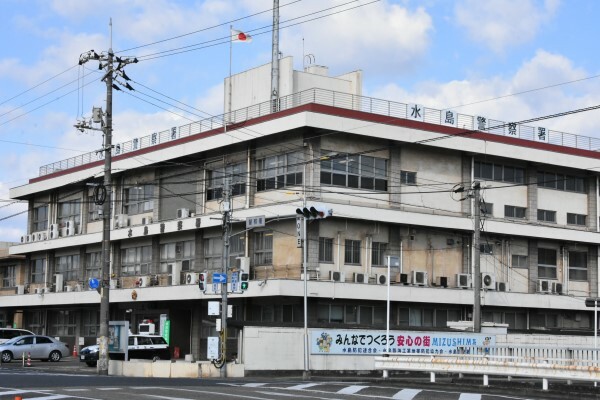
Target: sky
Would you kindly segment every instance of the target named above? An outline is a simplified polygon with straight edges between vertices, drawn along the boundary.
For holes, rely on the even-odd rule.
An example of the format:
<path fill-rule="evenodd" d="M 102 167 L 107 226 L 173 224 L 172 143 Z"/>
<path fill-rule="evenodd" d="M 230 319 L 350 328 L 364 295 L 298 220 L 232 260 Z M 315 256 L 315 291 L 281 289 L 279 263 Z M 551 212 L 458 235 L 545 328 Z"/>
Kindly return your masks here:
<path fill-rule="evenodd" d="M 92 107 L 105 107 L 105 86 L 96 61 L 78 66 L 79 56 L 89 50 L 105 53 L 111 46 L 109 23 L 112 17 L 112 50 L 119 56 L 136 57 L 141 61 L 124 68 L 135 91 L 114 92 L 113 143 L 182 125 L 223 112 L 223 80 L 229 73 L 229 27 L 252 34 L 252 43 L 234 45 L 231 62 L 233 74 L 271 61 L 272 0 L 1 0 L 0 9 L 3 20 L 0 31 L 0 241 L 18 241 L 26 231 L 26 204 L 9 201 L 9 188 L 20 186 L 38 175 L 40 166 L 101 148 L 101 133 L 74 129 L 75 122 L 90 118 Z M 421 0 L 280 0 L 280 50 L 283 56 L 293 56 L 295 69 L 302 70 L 306 54 L 313 54 L 315 64 L 327 66 L 332 76 L 356 70 L 363 70 L 363 95 L 406 103 L 416 103 L 438 109 L 452 109 L 468 115 L 483 115 L 503 121 L 517 121 L 600 104 L 600 70 L 596 47 L 600 32 L 600 2 L 593 0 Z M 598 110 L 544 121 L 549 129 L 600 138 Z"/>

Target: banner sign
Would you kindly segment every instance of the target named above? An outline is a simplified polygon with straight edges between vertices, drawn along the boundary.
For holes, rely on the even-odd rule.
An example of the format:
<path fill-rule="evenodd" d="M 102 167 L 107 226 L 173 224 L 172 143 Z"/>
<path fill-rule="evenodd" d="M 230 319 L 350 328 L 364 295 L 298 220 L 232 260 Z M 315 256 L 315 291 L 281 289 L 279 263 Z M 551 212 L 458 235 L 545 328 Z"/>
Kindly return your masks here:
<path fill-rule="evenodd" d="M 468 352 L 468 347 L 487 347 L 495 345 L 495 336 L 487 334 L 476 334 L 468 332 L 428 332 L 406 331 L 390 331 L 388 340 L 386 340 L 386 331 L 344 330 L 324 330 L 311 330 L 311 354 L 350 355 L 373 355 L 387 352 L 389 342 L 389 353 L 440 354 L 456 354 Z"/>

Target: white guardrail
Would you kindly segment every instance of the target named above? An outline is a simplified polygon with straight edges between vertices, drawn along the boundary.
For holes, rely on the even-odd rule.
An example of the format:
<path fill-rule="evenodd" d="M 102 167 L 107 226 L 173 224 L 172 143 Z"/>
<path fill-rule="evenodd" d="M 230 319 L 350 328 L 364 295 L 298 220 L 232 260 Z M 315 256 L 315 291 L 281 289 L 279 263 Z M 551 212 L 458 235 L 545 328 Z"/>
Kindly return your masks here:
<path fill-rule="evenodd" d="M 515 377 L 538 378 L 542 379 L 543 390 L 548 390 L 548 379 L 575 381 L 600 381 L 600 369 L 597 363 L 599 351 L 594 349 L 584 348 L 555 348 L 528 346 L 515 347 L 511 346 L 499 346 L 483 348 L 464 348 L 464 354 L 423 355 L 419 354 L 386 354 L 382 356 L 375 357 L 375 369 L 383 371 L 386 378 L 389 370 L 430 372 L 430 382 L 435 382 L 435 373 L 450 373 L 483 375 L 483 386 L 489 386 L 488 375 Z"/>

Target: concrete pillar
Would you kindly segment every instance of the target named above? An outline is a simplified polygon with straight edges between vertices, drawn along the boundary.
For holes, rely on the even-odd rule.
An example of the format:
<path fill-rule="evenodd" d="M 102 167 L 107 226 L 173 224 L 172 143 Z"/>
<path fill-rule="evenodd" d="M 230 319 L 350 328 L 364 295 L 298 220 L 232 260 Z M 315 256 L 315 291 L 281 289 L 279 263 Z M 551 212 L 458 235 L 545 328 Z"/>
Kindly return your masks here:
<path fill-rule="evenodd" d="M 529 221 L 537 221 L 538 199 L 537 175 L 537 171 L 536 167 L 532 166 L 528 166 L 526 170 L 525 177 L 525 181 L 527 185 L 527 216 L 526 216 Z"/>
<path fill-rule="evenodd" d="M 529 272 L 529 293 L 536 293 L 536 288 L 538 276 L 538 249 L 537 240 L 531 239 L 528 242 L 528 250 Z"/>

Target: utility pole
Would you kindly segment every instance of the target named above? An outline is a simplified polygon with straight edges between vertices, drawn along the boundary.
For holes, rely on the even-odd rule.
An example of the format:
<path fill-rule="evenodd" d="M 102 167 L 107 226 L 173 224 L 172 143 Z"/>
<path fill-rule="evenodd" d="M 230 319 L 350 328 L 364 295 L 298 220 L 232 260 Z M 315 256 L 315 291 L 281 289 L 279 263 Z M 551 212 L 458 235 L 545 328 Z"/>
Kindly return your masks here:
<path fill-rule="evenodd" d="M 102 259 L 100 293 L 100 309 L 99 336 L 97 340 L 99 347 L 99 356 L 97 364 L 97 371 L 99 375 L 108 375 L 108 341 L 109 315 L 110 267 L 111 252 L 110 237 L 111 222 L 110 207 L 112 184 L 111 170 L 112 156 L 112 140 L 113 88 L 121 90 L 115 83 L 116 74 L 122 77 L 126 80 L 130 80 L 122 69 L 129 63 L 138 63 L 137 59 L 115 57 L 112 49 L 112 18 L 110 22 L 111 34 L 111 42 L 107 53 L 99 55 L 93 50 L 80 55 L 79 64 L 82 65 L 91 60 L 96 60 L 100 62 L 99 69 L 105 69 L 106 73 L 102 79 L 106 84 L 106 112 L 102 121 L 102 111 L 90 121 L 81 121 L 74 126 L 82 132 L 86 129 L 99 130 L 91 126 L 91 122 L 100 122 L 104 138 L 103 150 L 104 156 L 104 171 L 102 209 L 103 228 L 102 245 Z M 127 83 L 120 83 L 130 90 L 134 89 Z M 115 58 L 118 64 L 115 69 L 114 64 Z"/>
<path fill-rule="evenodd" d="M 473 332 L 477 333 L 481 332 L 481 287 L 480 264 L 480 216 L 481 212 L 480 197 L 480 181 L 474 181 L 473 184 L 474 210 L 474 226 L 473 245 L 474 249 L 473 286 L 474 293 L 473 316 Z"/>
<path fill-rule="evenodd" d="M 226 175 L 224 181 L 223 196 L 224 200 L 222 204 L 223 206 L 223 218 L 222 222 L 223 236 L 223 251 L 222 274 L 226 277 L 228 276 L 229 266 L 229 251 L 231 207 L 230 196 L 230 180 Z M 220 378 L 227 378 L 227 362 L 226 358 L 227 340 L 227 328 L 228 306 L 228 281 L 227 277 L 223 283 L 222 281 L 221 292 L 222 297 L 221 306 L 221 354 L 223 367 L 220 370 Z"/>

